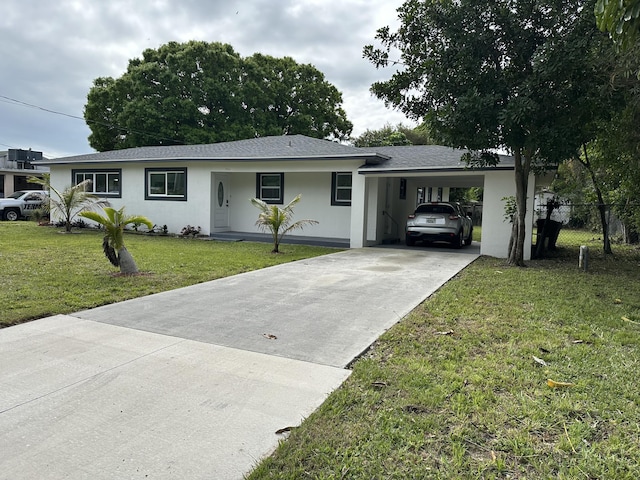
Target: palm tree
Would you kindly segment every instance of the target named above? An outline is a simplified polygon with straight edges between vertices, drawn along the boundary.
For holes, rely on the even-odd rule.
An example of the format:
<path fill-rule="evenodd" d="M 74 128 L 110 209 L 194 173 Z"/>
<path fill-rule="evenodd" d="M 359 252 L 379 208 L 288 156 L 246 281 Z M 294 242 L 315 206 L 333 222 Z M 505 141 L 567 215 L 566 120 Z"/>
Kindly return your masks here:
<path fill-rule="evenodd" d="M 153 229 L 153 223 L 147 218 L 143 216 L 128 216 L 124 214 L 124 206 L 118 210 L 110 207 L 104 207 L 104 215 L 91 211 L 80 212 L 80 216 L 94 221 L 104 226 L 106 232 L 103 242 L 103 250 L 108 260 L 115 266 L 119 266 L 121 274 L 134 274 L 138 273 L 138 268 L 133 258 L 124 245 L 124 230 L 127 225 L 134 224 L 144 224 L 148 229 Z"/>
<path fill-rule="evenodd" d="M 56 215 L 64 221 L 66 232 L 71 232 L 73 220 L 80 213 L 97 207 L 108 206 L 110 202 L 86 191 L 86 190 L 92 180 L 86 180 L 75 185 L 68 186 L 61 192 L 54 188 L 50 182 L 50 174 L 45 174 L 42 178 L 36 177 L 29 177 L 28 182 L 42 185 L 47 192 L 42 194 L 44 198 L 43 209 Z"/>
<path fill-rule="evenodd" d="M 293 206 L 301 200 L 301 194 L 298 194 L 287 206 L 281 208 L 276 205 L 271 205 L 259 199 L 255 198 L 251 199 L 252 204 L 261 210 L 256 225 L 262 230 L 271 232 L 273 238 L 274 246 L 272 253 L 279 253 L 279 246 L 284 235 L 293 230 L 298 229 L 302 229 L 306 225 L 311 225 L 318 224 L 318 221 L 306 219 L 297 221 L 292 224 L 293 212 Z"/>

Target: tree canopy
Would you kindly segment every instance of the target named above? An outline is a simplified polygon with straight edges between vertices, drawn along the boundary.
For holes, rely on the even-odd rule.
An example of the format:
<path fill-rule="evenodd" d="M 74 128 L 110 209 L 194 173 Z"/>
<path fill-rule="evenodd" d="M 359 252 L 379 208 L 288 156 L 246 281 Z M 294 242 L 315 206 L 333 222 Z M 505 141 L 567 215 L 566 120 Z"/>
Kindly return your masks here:
<path fill-rule="evenodd" d="M 353 139 L 353 145 L 357 147 L 369 147 L 392 146 L 396 146 L 411 145 L 411 143 L 403 132 L 388 124 L 380 129 L 374 130 L 367 129 L 363 134 Z"/>
<path fill-rule="evenodd" d="M 640 0 L 597 0 L 595 7 L 595 13 L 598 27 L 603 31 L 607 31 L 618 48 L 623 49 L 627 49 L 637 41 L 640 30 Z"/>
<path fill-rule="evenodd" d="M 171 42 L 156 49 L 146 49 L 141 57 L 130 60 L 127 70 L 120 78 L 102 77 L 95 79 L 88 95 L 83 115 L 92 132 L 89 137 L 90 145 L 98 151 L 153 145 L 212 143 L 279 134 L 302 134 L 318 138 L 345 139 L 353 129 L 342 107 L 342 95 L 313 65 L 298 63 L 290 57 L 279 58 L 258 54 L 244 59 L 228 44 L 191 41 L 186 43 Z"/>
<path fill-rule="evenodd" d="M 394 126 L 388 123 L 379 129 L 367 129 L 364 133 L 352 139 L 353 146 L 360 147 L 396 146 L 409 145 L 422 145 L 434 143 L 432 139 L 427 126 L 423 124 L 413 128 L 406 126 L 401 123 Z"/>
<path fill-rule="evenodd" d="M 556 163 L 572 156 L 593 133 L 582 126 L 600 112 L 596 107 L 606 75 L 591 58 L 599 54 L 597 47 L 603 36 L 597 29 L 593 17 L 594 0 L 459 0 L 408 0 L 398 10 L 401 25 L 395 33 L 388 27 L 379 28 L 376 37 L 383 46 L 376 48 L 372 45 L 365 47 L 363 55 L 377 67 L 396 65 L 398 69 L 389 80 L 373 84 L 371 90 L 377 96 L 415 120 L 424 119 L 436 136 L 448 145 L 480 152 L 465 158 L 472 164 L 494 165 L 498 159 L 491 149 L 506 149 L 514 156 L 517 216 L 515 220 L 509 257 L 510 264 L 523 265 L 527 187 L 529 172 L 537 166 Z"/>

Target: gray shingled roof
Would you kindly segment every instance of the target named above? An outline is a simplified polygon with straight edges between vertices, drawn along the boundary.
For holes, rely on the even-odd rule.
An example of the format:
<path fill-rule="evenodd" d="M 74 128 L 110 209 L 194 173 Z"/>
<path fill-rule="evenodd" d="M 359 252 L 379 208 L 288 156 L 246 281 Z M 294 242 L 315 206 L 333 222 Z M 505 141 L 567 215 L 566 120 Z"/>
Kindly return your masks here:
<path fill-rule="evenodd" d="M 393 146 L 360 148 L 359 150 L 378 153 L 391 158 L 379 165 L 363 165 L 360 170 L 367 172 L 379 171 L 384 172 L 395 172 L 429 170 L 463 170 L 468 168 L 461 158 L 467 150 L 435 145 L 415 145 L 411 146 Z M 500 165 L 496 168 L 514 168 L 514 159 L 510 156 L 500 155 Z"/>
<path fill-rule="evenodd" d="M 40 164 L 62 164 L 120 162 L 175 161 L 197 160 L 218 161 L 232 160 L 237 161 L 303 160 L 324 159 L 360 159 L 364 163 L 360 169 L 363 173 L 444 170 L 464 170 L 466 166 L 460 159 L 465 150 L 458 150 L 448 147 L 433 145 L 375 147 L 360 148 L 344 145 L 335 142 L 313 138 L 301 135 L 273 136 L 213 144 L 140 147 L 44 160 Z M 501 162 L 498 168 L 513 168 L 513 157 L 501 156 Z"/>
<path fill-rule="evenodd" d="M 155 146 L 132 148 L 53 159 L 42 163 L 53 164 L 148 161 L 169 160 L 234 160 L 238 161 L 261 160 L 298 160 L 324 158 L 360 158 L 369 162 L 379 162 L 387 159 L 372 152 L 326 140 L 313 138 L 302 135 L 293 135 L 289 136 L 274 136 L 212 144 L 192 145 Z"/>

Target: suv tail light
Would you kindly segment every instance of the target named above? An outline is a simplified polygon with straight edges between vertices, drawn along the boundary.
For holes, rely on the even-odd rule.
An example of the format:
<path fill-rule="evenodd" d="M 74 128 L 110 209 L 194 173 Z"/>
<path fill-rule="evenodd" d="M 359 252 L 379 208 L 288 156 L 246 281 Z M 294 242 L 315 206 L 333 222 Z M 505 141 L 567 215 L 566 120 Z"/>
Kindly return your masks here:
<path fill-rule="evenodd" d="M 408 217 L 408 219 L 413 219 L 415 218 L 415 214 L 409 214 Z"/>
<path fill-rule="evenodd" d="M 448 217 L 450 218 L 448 219 L 453 220 L 458 220 L 460 217 L 456 215 L 452 215 Z"/>

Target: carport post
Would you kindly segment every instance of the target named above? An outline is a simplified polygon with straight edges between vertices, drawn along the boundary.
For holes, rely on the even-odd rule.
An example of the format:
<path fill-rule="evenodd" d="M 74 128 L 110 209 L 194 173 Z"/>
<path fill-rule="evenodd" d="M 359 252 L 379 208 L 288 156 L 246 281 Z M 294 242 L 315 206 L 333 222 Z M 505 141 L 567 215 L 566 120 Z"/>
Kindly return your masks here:
<path fill-rule="evenodd" d="M 351 213 L 350 238 L 350 248 L 361 248 L 365 246 L 367 226 L 367 198 L 366 177 L 355 171 L 352 176 L 352 190 Z"/>

